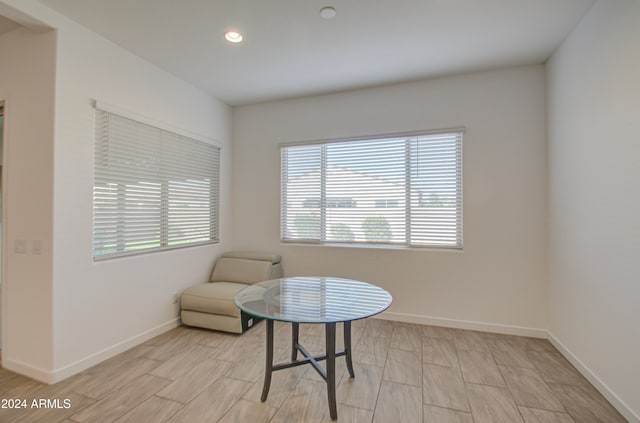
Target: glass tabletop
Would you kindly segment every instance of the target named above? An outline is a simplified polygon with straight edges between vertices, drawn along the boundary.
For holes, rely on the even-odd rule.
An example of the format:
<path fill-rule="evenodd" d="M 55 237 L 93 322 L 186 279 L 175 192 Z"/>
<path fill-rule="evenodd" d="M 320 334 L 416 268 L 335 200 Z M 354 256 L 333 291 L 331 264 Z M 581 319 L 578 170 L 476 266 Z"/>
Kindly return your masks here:
<path fill-rule="evenodd" d="M 332 277 L 310 277 L 293 277 L 270 280 L 248 286 L 237 293 L 235 297 L 235 303 L 241 310 L 252 315 L 266 319 L 302 323 L 326 323 L 350 321 L 373 316 L 387 309 L 392 304 L 392 297 L 387 291 L 377 286 L 364 282 Z"/>

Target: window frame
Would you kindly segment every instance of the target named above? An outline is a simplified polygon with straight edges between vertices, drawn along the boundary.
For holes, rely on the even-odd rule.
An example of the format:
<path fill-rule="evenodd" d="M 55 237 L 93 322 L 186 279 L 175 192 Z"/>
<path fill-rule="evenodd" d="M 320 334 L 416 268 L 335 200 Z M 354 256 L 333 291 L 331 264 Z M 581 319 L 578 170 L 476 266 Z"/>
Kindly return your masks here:
<path fill-rule="evenodd" d="M 218 141 L 200 135 L 123 109 L 100 101 L 94 101 L 95 114 L 93 146 L 92 197 L 92 255 L 94 262 L 123 257 L 219 243 L 220 175 L 222 149 Z M 153 174 L 154 182 L 141 178 L 124 181 L 119 178 L 107 180 L 105 176 L 97 176 L 98 171 L 105 171 L 105 165 L 99 165 L 97 150 L 99 145 L 103 148 L 106 143 L 98 138 L 98 113 L 103 113 L 128 120 L 137 125 L 143 125 L 148 129 L 159 130 L 160 138 L 154 141 L 161 143 L 163 135 L 173 139 L 168 142 L 179 142 L 176 148 L 183 149 L 183 143 L 192 143 L 187 148 L 193 153 L 194 148 L 204 148 L 209 152 L 213 162 L 204 166 L 212 174 L 210 179 L 205 178 L 200 180 L 196 177 L 180 177 L 164 168 L 161 163 L 157 174 Z M 97 246 L 100 241 L 96 238 L 99 209 L 96 204 L 99 189 L 106 190 L 106 186 L 100 187 L 100 184 L 112 184 L 116 193 L 115 203 L 119 213 L 132 212 L 132 208 L 127 209 L 127 190 L 134 190 L 136 186 L 158 184 L 159 196 L 155 200 L 159 203 L 158 217 L 144 222 L 150 226 L 157 226 L 159 246 L 123 249 L 122 240 L 115 236 L 116 251 L 99 254 Z M 180 225 L 171 225 L 171 212 L 169 203 L 181 197 L 182 193 L 172 197 L 171 191 L 182 185 L 195 184 L 200 183 L 207 185 L 203 192 L 207 192 L 204 213 L 209 215 L 207 240 L 198 237 L 194 240 L 173 238 L 170 232 L 179 229 L 185 229 Z M 158 155 L 160 163 L 170 161 L 175 165 L 179 160 L 171 157 L 160 148 Z M 122 228 L 123 220 L 118 220 L 111 228 Z M 192 203 L 196 201 L 193 187 L 189 192 Z M 150 237 L 146 244 L 150 244 L 152 240 Z"/>
<path fill-rule="evenodd" d="M 467 128 L 461 127 L 436 130 L 431 130 L 371 135 L 367 136 L 279 143 L 280 158 L 280 242 L 284 245 L 294 245 L 367 248 L 380 249 L 396 249 L 458 251 L 463 251 L 463 150 L 464 144 L 463 139 Z M 412 243 L 411 238 L 412 223 L 409 216 L 405 222 L 405 241 L 397 243 L 360 241 L 356 242 L 344 242 L 328 239 L 328 233 L 326 213 L 327 207 L 320 209 L 320 234 L 319 239 L 309 239 L 290 237 L 285 236 L 288 215 L 286 209 L 286 197 L 285 193 L 287 186 L 285 171 L 285 161 L 283 153 L 287 147 L 318 146 L 322 147 L 335 143 L 345 143 L 363 141 L 379 141 L 387 139 L 403 138 L 429 137 L 451 135 L 456 137 L 457 160 L 456 169 L 456 215 L 456 244 L 420 244 Z M 407 196 L 403 206 L 407 216 L 411 215 L 409 210 L 413 207 L 409 201 L 411 186 L 410 170 L 407 169 L 404 188 Z M 321 191 L 325 196 L 327 167 L 326 158 L 326 147 L 321 154 L 322 181 Z M 410 158 L 406 157 L 405 162 L 408 169 Z M 422 195 L 418 203 L 422 204 Z M 380 209 L 390 208 L 387 206 Z"/>

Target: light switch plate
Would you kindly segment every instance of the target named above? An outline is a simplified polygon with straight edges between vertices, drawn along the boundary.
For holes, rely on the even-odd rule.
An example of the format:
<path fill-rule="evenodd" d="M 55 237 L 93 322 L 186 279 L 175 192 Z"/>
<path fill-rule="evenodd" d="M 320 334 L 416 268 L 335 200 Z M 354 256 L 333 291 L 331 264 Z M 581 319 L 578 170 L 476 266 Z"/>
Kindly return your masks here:
<path fill-rule="evenodd" d="M 26 254 L 26 242 L 25 240 L 17 239 L 19 240 L 15 240 L 15 253 L 18 254 Z"/>

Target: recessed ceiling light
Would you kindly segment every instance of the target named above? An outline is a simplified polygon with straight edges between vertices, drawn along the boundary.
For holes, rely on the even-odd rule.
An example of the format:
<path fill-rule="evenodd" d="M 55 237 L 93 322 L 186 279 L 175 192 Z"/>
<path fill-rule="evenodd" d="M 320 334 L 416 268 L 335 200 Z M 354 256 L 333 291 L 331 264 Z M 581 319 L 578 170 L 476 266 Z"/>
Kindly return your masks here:
<path fill-rule="evenodd" d="M 320 9 L 320 16 L 325 19 L 331 19 L 335 17 L 336 15 L 336 9 L 330 6 L 327 6 Z"/>
<path fill-rule="evenodd" d="M 226 31 L 224 35 L 226 40 L 233 43 L 240 43 L 243 39 L 243 37 L 239 32 L 235 31 Z"/>

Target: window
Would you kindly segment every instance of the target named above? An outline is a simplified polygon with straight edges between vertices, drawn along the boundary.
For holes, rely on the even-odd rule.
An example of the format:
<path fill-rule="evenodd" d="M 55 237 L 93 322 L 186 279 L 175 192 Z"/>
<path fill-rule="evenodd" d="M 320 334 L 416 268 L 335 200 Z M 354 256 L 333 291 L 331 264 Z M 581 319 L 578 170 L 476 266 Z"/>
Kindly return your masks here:
<path fill-rule="evenodd" d="M 102 110 L 96 110 L 93 205 L 93 254 L 96 259 L 217 242 L 218 232 L 219 147 Z"/>
<path fill-rule="evenodd" d="M 281 150 L 281 240 L 285 242 L 331 244 L 338 243 L 390 245 L 413 247 L 462 248 L 462 131 L 365 139 L 349 141 L 330 141 L 282 145 Z"/>

